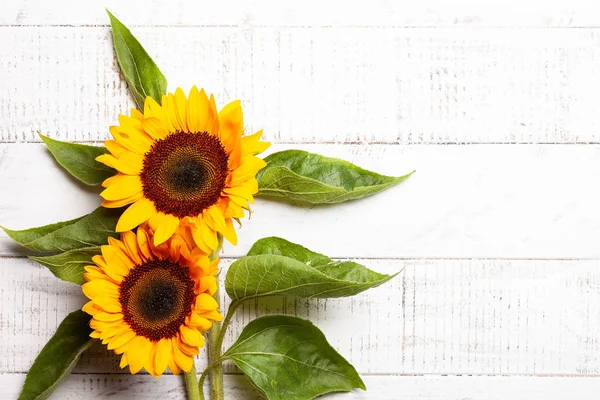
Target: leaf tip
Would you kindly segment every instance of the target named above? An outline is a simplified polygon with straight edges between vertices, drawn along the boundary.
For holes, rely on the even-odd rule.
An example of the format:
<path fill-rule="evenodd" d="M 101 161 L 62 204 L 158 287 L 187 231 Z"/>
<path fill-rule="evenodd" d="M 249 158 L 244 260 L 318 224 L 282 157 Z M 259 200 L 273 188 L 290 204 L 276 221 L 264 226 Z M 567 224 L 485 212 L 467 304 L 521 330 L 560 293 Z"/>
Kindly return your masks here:
<path fill-rule="evenodd" d="M 9 237 L 13 238 L 13 235 L 15 231 L 5 227 L 6 226 L 0 225 L 0 229 L 2 229 Z"/>
<path fill-rule="evenodd" d="M 367 391 L 367 388 L 364 382 L 360 376 L 359 377 L 359 384 L 358 388 L 363 390 L 366 391 Z"/>

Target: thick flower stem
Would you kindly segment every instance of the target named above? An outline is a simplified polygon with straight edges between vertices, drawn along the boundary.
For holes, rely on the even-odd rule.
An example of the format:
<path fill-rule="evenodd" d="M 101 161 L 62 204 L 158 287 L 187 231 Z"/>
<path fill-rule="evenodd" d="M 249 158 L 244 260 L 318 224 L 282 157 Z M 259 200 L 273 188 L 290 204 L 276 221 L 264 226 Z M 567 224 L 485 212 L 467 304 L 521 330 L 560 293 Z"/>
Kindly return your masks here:
<path fill-rule="evenodd" d="M 221 356 L 221 345 L 219 338 L 221 335 L 221 322 L 214 322 L 212 327 L 209 331 L 208 346 L 209 349 L 208 354 L 208 359 L 209 365 L 213 365 Z M 210 400 L 224 400 L 223 379 L 222 364 L 218 361 L 212 368 L 210 375 Z M 220 306 L 220 292 L 217 285 L 217 290 L 213 296 Z"/>
<path fill-rule="evenodd" d="M 202 400 L 204 395 L 200 393 L 195 365 L 193 365 L 191 370 L 185 374 L 185 380 L 187 395 L 187 400 Z"/>
<path fill-rule="evenodd" d="M 210 370 L 211 394 L 210 400 L 224 400 L 223 385 L 222 362 L 225 358 L 222 355 L 222 344 L 227 330 L 234 314 L 240 304 L 234 300 L 230 305 L 227 314 L 224 319 L 222 325 L 218 322 L 219 328 L 215 331 L 214 326 L 212 327 L 209 336 L 209 365 L 202 374 L 199 382 L 200 390 L 202 390 L 205 379 Z"/>

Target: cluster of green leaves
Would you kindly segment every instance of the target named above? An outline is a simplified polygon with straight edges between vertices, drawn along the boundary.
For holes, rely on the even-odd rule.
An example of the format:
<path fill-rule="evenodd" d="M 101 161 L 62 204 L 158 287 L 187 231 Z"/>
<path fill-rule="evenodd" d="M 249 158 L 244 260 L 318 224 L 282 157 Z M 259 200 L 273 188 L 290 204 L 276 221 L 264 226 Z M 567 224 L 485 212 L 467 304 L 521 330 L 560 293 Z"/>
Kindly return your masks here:
<path fill-rule="evenodd" d="M 258 318 L 246 326 L 237 341 L 224 353 L 218 348 L 219 360 L 231 359 L 266 399 L 304 400 L 335 391 L 347 391 L 365 386 L 354 367 L 332 348 L 321 331 L 310 322 L 293 316 L 274 315 Z M 244 301 L 267 296 L 292 296 L 304 298 L 335 298 L 355 295 L 386 282 L 395 276 L 377 273 L 351 261 L 337 261 L 280 238 L 270 237 L 257 241 L 247 255 L 233 263 L 227 271 L 225 288 L 232 301 L 226 320 L 230 321 L 235 311 Z M 259 195 L 310 204 L 333 204 L 362 198 L 379 192 L 405 180 L 410 174 L 398 177 L 384 176 L 358 167 L 346 161 L 297 150 L 288 150 L 271 154 L 265 158 L 267 165 L 258 175 Z M 35 253 L 30 258 L 45 266 L 57 277 L 70 283 L 83 284 L 84 266 L 93 264 L 92 257 L 100 253 L 100 246 L 106 244 L 109 237 L 118 237 L 115 231 L 117 221 L 123 210 L 98 208 L 88 215 L 71 220 L 24 230 L 2 229 L 15 241 Z M 37 357 L 26 378 L 19 400 L 39 400 L 47 398 L 57 385 L 70 373 L 82 354 L 91 344 L 89 323 L 90 317 L 82 311 L 75 311 L 65 318 L 54 335 Z M 166 91 L 167 81 L 157 66 L 128 28 L 109 12 L 116 57 L 137 107 L 143 110 L 145 98 L 151 97 L 160 103 Z M 58 141 L 39 134 L 58 163 L 74 177 L 87 185 L 98 185 L 117 171 L 96 161 L 96 157 L 107 152 L 106 148 Z"/>
<path fill-rule="evenodd" d="M 223 359 L 231 359 L 265 398 L 273 400 L 306 400 L 330 392 L 351 390 L 355 388 L 367 389 L 354 367 L 332 348 L 321 331 L 310 322 L 293 316 L 276 315 L 259 318 L 247 325 L 236 342 L 223 355 Z M 267 296 L 291 296 L 303 298 L 335 298 L 352 296 L 391 280 L 395 275 L 380 274 L 352 261 L 337 261 L 276 236 L 258 240 L 246 256 L 233 262 L 226 273 L 225 290 L 232 300 L 226 321 L 230 319 L 235 311 L 244 301 Z"/>

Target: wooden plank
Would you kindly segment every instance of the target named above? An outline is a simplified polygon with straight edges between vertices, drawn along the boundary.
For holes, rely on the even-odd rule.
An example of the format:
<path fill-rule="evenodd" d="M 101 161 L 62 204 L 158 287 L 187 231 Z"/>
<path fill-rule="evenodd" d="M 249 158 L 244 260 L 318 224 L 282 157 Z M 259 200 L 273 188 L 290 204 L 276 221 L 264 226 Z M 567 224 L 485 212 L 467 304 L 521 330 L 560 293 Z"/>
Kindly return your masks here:
<path fill-rule="evenodd" d="M 466 29 L 326 28 L 140 27 L 133 30 L 169 79 L 171 89 L 198 84 L 215 93 L 219 104 L 242 98 L 248 132 L 264 128 L 267 139 L 280 142 L 475 143 L 548 143 L 599 142 L 600 115 L 594 106 L 600 102 L 599 37 L 595 29 Z M 109 28 L 104 27 L 6 27 L 0 30 L 0 41 L 7 46 L 0 56 L 3 78 L 0 82 L 0 141 L 40 141 L 35 132 L 39 130 L 55 138 L 91 141 L 107 138 L 109 125 L 116 123 L 119 113 L 125 113 L 132 104 L 113 57 Z"/>
<path fill-rule="evenodd" d="M 450 3 L 444 0 L 402 1 L 377 0 L 368 3 L 331 0 L 325 3 L 314 0 L 308 0 L 300 4 L 269 0 L 265 1 L 230 1 L 226 3 L 187 2 L 183 0 L 166 1 L 162 0 L 121 2 L 114 0 L 100 1 L 88 5 L 62 0 L 34 3 L 24 0 L 2 3 L 0 25 L 72 25 L 107 24 L 104 8 L 106 7 L 131 24 L 146 25 L 225 25 L 246 27 L 265 26 L 357 26 L 365 27 L 380 26 L 416 26 L 437 27 L 441 26 L 482 27 L 528 26 L 539 27 L 565 27 L 598 26 L 600 22 L 593 2 L 585 0 L 533 1 L 523 2 L 508 0 L 501 2 L 454 1 Z"/>
<path fill-rule="evenodd" d="M 257 239 L 269 236 L 281 236 L 334 257 L 488 258 L 600 258 L 600 226 L 600 193 L 592 182 L 600 182 L 600 145 L 473 145 L 457 146 L 421 145 L 405 146 L 383 145 L 274 145 L 270 151 L 298 148 L 330 156 L 343 158 L 380 173 L 402 175 L 414 169 L 418 170 L 408 181 L 368 199 L 327 207 L 305 207 L 257 198 L 250 220 L 244 218 L 237 247 L 225 246 L 226 256 L 243 256 Z M 2 144 L 0 148 L 0 186 L 6 195 L 0 197 L 0 224 L 13 229 L 21 229 L 74 218 L 91 211 L 99 205 L 98 189 L 80 185 L 63 173 L 41 144 Z M 23 254 L 3 232 L 0 241 L 0 255 Z"/>
<path fill-rule="evenodd" d="M 368 391 L 357 390 L 347 393 L 331 394 L 323 398 L 330 400 L 503 400 L 526 400 L 537 399 L 558 400 L 568 398 L 576 398 L 580 400 L 595 400 L 600 386 L 600 380 L 596 378 L 571 378 L 482 376 L 362 376 Z M 185 395 L 183 380 L 179 377 L 171 376 L 164 376 L 157 380 L 148 375 L 116 375 L 88 374 L 84 375 L 72 374 L 54 393 L 50 400 L 69 400 L 92 399 L 128 400 L 134 398 L 141 398 L 149 400 L 182 399 Z M 262 399 L 242 375 L 226 375 L 224 379 L 225 385 L 225 398 L 229 400 L 257 400 Z M 16 399 L 24 378 L 24 374 L 0 374 L 0 397 L 9 400 Z"/>
<path fill-rule="evenodd" d="M 351 298 L 319 300 L 306 300 L 275 297 L 248 302 L 237 313 L 225 338 L 225 348 L 234 341 L 247 323 L 259 315 L 284 313 L 310 319 L 325 333 L 331 344 L 363 374 L 476 374 L 599 375 L 600 370 L 600 260 L 357 260 L 377 271 L 391 274 L 404 268 L 400 276 L 380 287 Z M 85 300 L 78 286 L 55 279 L 46 269 L 24 258 L 0 258 L 0 373 L 25 373 L 40 350 L 66 314 L 82 305 Z M 76 370 L 80 373 L 119 373 L 117 357 L 98 343 L 85 354 Z M 227 258 L 221 264 L 225 272 L 233 260 Z M 205 365 L 204 352 L 200 355 L 199 368 Z M 224 310 L 228 299 L 223 295 Z"/>

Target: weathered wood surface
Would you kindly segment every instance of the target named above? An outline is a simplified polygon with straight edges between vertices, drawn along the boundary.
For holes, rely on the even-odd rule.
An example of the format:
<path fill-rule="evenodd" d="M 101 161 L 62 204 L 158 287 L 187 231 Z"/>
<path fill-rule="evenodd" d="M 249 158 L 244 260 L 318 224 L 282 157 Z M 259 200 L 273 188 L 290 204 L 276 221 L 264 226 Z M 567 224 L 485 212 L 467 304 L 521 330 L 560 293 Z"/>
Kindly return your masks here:
<path fill-rule="evenodd" d="M 392 400 L 415 399 L 458 400 L 595 399 L 600 388 L 600 200 L 600 112 L 599 34 L 600 16 L 595 2 L 583 0 L 481 2 L 444 0 L 352 2 L 310 0 L 297 4 L 275 1 L 192 2 L 177 0 L 82 2 L 17 0 L 0 4 L 0 224 L 12 228 L 24 228 L 76 217 L 97 207 L 97 190 L 85 188 L 64 175 L 38 141 L 37 130 L 57 139 L 96 142 L 108 138 L 108 127 L 133 104 L 113 58 L 105 6 L 129 24 L 168 78 L 170 89 L 198 84 L 215 93 L 219 103 L 241 98 L 248 132 L 263 128 L 275 151 L 295 147 L 348 159 L 366 168 L 392 175 L 418 170 L 410 180 L 375 197 L 335 207 L 301 207 L 260 199 L 239 233 L 240 246 L 225 248 L 224 268 L 262 236 L 279 235 L 336 258 L 354 258 L 379 272 L 404 272 L 384 286 L 349 299 L 309 301 L 275 298 L 251 302 L 239 309 L 226 344 L 256 315 L 289 313 L 313 320 L 327 335 L 332 345 L 355 365 L 370 389 L 330 398 Z M 59 281 L 0 234 L 0 399 L 15 399 L 32 360 L 65 316 L 84 302 L 79 287 Z M 157 381 L 147 375 L 131 376 L 117 368 L 115 357 L 99 346 L 93 347 L 52 399 L 177 399 L 183 396 L 181 379 L 170 375 Z M 255 391 L 228 365 L 226 399 L 256 399 Z"/>
<path fill-rule="evenodd" d="M 600 116 L 595 107 L 600 103 L 599 37 L 597 29 L 540 29 L 518 28 L 505 29 L 355 28 L 350 27 L 332 28 L 140 27 L 133 30 L 168 78 L 170 91 L 180 86 L 188 90 L 194 83 L 215 92 L 219 105 L 238 98 L 243 101 L 246 127 L 249 132 L 264 128 L 266 138 L 279 142 L 438 143 L 599 143 Z M 0 53 L 0 116 L 0 141 L 39 141 L 36 131 L 61 139 L 93 141 L 107 138 L 109 125 L 116 123 L 119 113 L 126 113 L 133 104 L 113 58 L 109 27 L 0 27 L 0 41 L 6 49 Z"/>
<path fill-rule="evenodd" d="M 270 151 L 299 148 L 330 156 L 345 158 L 366 168 L 390 175 L 402 175 L 414 169 L 416 173 L 405 182 L 373 197 L 332 207 L 303 207 L 257 198 L 250 219 L 244 218 L 237 247 L 225 246 L 225 256 L 243 256 L 257 239 L 269 236 L 281 236 L 334 257 L 396 258 L 400 257 L 453 258 L 600 258 L 600 194 L 594 182 L 600 182 L 600 145 L 470 145 L 466 146 L 430 145 L 321 145 L 273 145 Z M 13 229 L 20 229 L 78 217 L 99 206 L 98 190 L 78 184 L 64 173 L 41 144 L 0 144 L 0 186 L 5 194 L 0 199 L 0 224 Z M 1 232 L 0 237 L 0 254 L 18 255 L 20 250 Z M 338 237 L 332 240 L 332 228 Z"/>
<path fill-rule="evenodd" d="M 4 10 L 0 17 L 0 26 L 61 25 L 73 26 L 106 25 L 107 19 L 103 9 L 107 8 L 115 13 L 133 18 L 130 25 L 207 26 L 261 27 L 266 26 L 299 27 L 323 27 L 352 26 L 370 28 L 379 26 L 406 27 L 516 27 L 600 27 L 600 19 L 595 2 L 591 0 L 530 0 L 525 2 L 517 0 L 493 1 L 461 0 L 449 2 L 445 0 L 423 0 L 418 2 L 407 0 L 377 0 L 366 2 L 349 2 L 342 0 L 331 0 L 324 2 L 317 0 L 305 0 L 301 4 L 271 0 L 236 0 L 225 2 L 173 0 L 135 0 L 124 2 L 117 0 L 108 0 L 88 3 L 59 0 L 48 2 L 25 0 L 15 0 L 2 5 Z"/>
<path fill-rule="evenodd" d="M 351 361 L 360 373 L 381 374 L 459 374 L 600 375 L 600 260 L 358 260 L 378 272 L 393 273 L 404 269 L 399 277 L 374 290 L 347 299 L 309 300 L 271 298 L 248 302 L 236 313 L 231 331 L 226 335 L 225 346 L 233 342 L 245 324 L 260 314 L 288 313 L 312 320 L 326 335 L 333 346 Z M 0 270 L 0 299 L 2 306 L 2 323 L 0 327 L 0 371 L 14 373 L 26 372 L 30 364 L 66 314 L 82 305 L 85 300 L 78 285 L 59 281 L 42 267 L 20 258 L 3 258 Z M 76 371 L 80 373 L 119 372 L 117 358 L 99 344 L 86 353 Z M 222 264 L 225 272 L 232 259 L 225 259 Z"/>
<path fill-rule="evenodd" d="M 463 376 L 374 376 L 367 375 L 362 377 L 369 390 L 365 392 L 358 390 L 347 393 L 332 394 L 324 398 L 328 400 L 501 400 L 561 399 L 596 400 L 600 382 L 598 378 L 548 377 Z M 148 375 L 144 376 L 127 377 L 122 375 L 84 374 L 86 375 L 71 375 L 56 392 L 52 399 L 63 400 L 100 399 L 121 400 L 140 399 L 149 400 L 184 399 L 183 383 L 181 377 L 167 376 L 157 380 Z M 257 400 L 261 399 L 242 375 L 226 375 L 225 380 L 226 391 L 224 396 L 228 400 Z M 12 399 L 17 397 L 19 388 L 25 378 L 22 374 L 6 374 L 1 377 L 3 383 L 0 387 L 0 396 L 4 399 Z"/>

